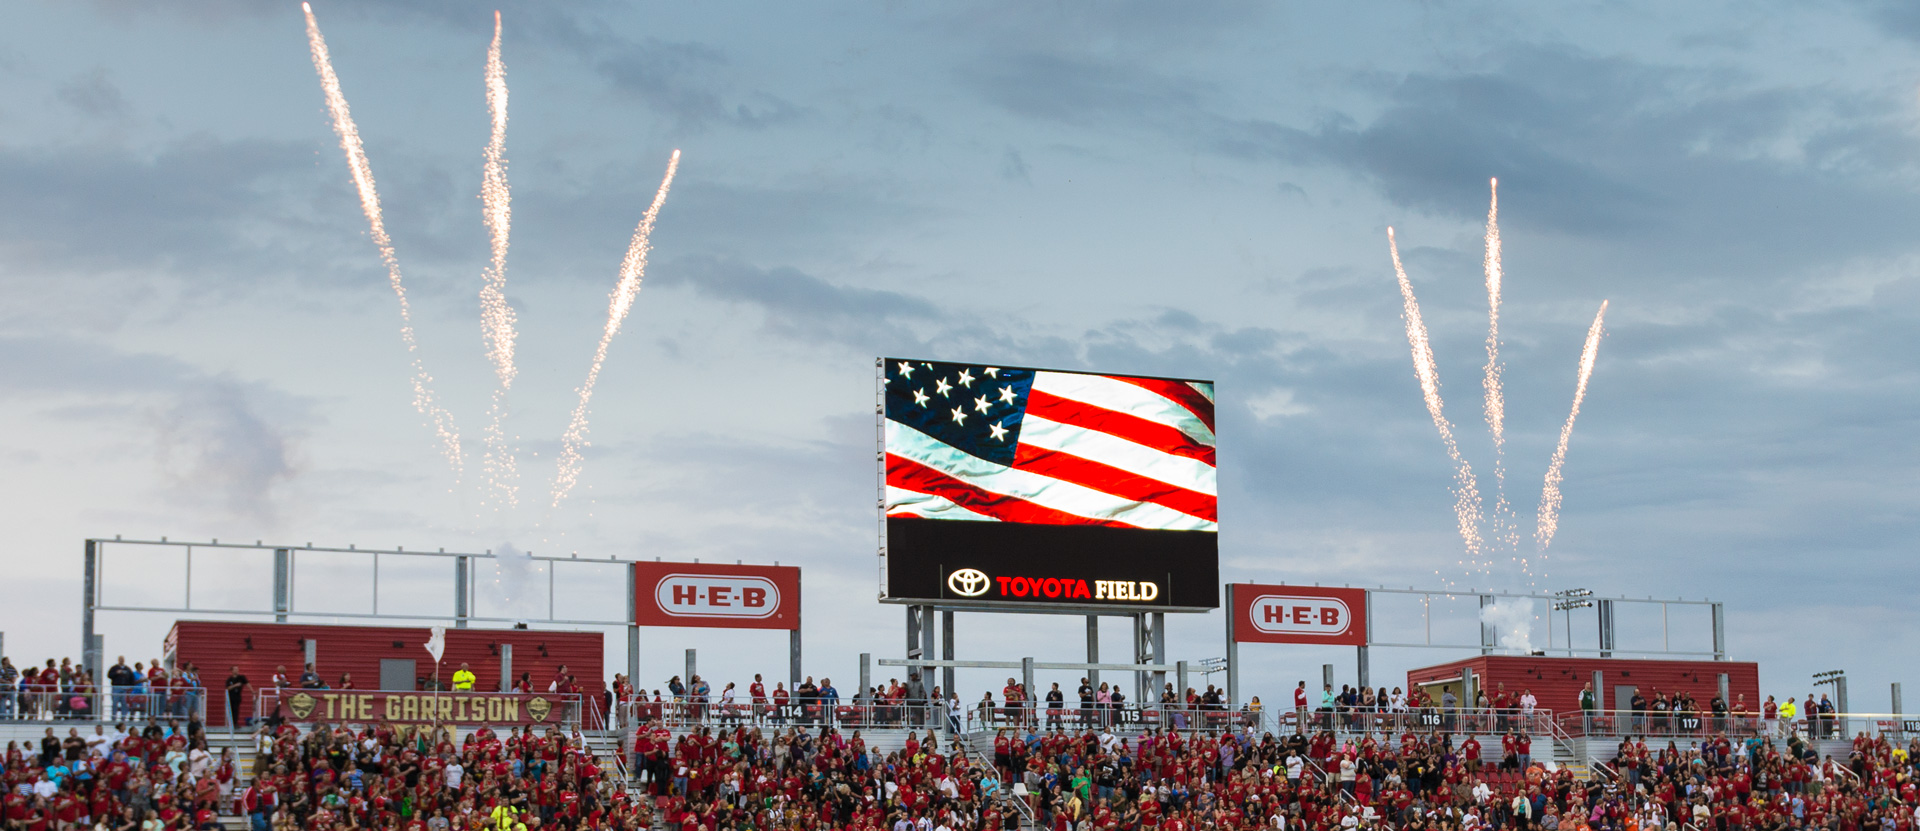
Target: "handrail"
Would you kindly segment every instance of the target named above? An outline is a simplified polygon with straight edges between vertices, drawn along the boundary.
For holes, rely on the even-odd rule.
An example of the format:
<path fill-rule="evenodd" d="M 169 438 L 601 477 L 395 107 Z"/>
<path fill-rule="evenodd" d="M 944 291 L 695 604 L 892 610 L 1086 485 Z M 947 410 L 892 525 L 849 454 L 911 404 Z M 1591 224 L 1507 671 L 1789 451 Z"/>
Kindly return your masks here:
<path fill-rule="evenodd" d="M 1557 715 L 1554 720 L 1571 735 L 1614 737 L 1633 735 L 1654 737 L 1695 738 L 1724 735 L 1781 738 L 1796 732 L 1811 738 L 1844 739 L 1859 734 L 1897 732 L 1920 733 L 1920 719 L 1908 715 L 1885 713 L 1798 713 L 1792 718 L 1752 713 L 1739 714 L 1686 711 L 1626 710 L 1590 710 Z"/>
<path fill-rule="evenodd" d="M 1131 704 L 1080 709 L 1075 701 L 1058 707 L 1034 706 L 1034 702 L 1018 702 L 1011 706 L 976 701 L 956 713 L 950 700 L 912 699 L 870 701 L 863 699 L 833 699 L 831 704 L 816 699 L 804 702 L 792 698 L 779 705 L 770 700 L 724 703 L 687 696 L 657 700 L 637 694 L 616 704 L 623 717 L 641 724 L 655 719 L 672 728 L 717 727 L 770 724 L 823 725 L 870 729 L 934 729 L 949 733 L 948 717 L 960 715 L 961 731 L 969 733 L 985 730 L 1122 729 L 1149 727 L 1208 733 L 1266 729 L 1265 711 L 1230 710 L 1182 705 Z"/>
<path fill-rule="evenodd" d="M 970 763 L 986 770 L 998 770 L 991 760 L 983 756 L 973 748 L 970 739 L 970 733 L 950 740 L 951 744 L 957 744 Z M 1013 794 L 1011 784 L 1003 782 L 1000 790 L 1004 793 L 1006 801 L 1017 806 L 1016 810 L 1021 814 L 1027 827 L 1038 827 L 1037 818 L 1030 805 Z"/>
<path fill-rule="evenodd" d="M 56 684 L 0 684 L 0 721 L 102 721 L 184 718 L 206 721 L 208 689 L 201 685 L 182 687 L 167 686 L 150 689 L 144 684 L 129 686 L 63 686 Z"/>

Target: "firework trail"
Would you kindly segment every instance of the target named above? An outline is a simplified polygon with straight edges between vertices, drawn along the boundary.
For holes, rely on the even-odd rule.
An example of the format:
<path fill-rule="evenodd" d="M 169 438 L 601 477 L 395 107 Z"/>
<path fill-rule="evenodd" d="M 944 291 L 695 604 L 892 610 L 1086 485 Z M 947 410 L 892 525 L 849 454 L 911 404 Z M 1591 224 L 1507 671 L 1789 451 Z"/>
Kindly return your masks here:
<path fill-rule="evenodd" d="M 1444 416 L 1435 362 L 1427 330 L 1423 322 L 1412 287 L 1401 262 L 1392 228 L 1388 228 L 1390 254 L 1404 304 L 1403 315 L 1415 370 L 1427 408 L 1449 456 L 1456 468 L 1453 491 L 1456 498 L 1455 506 L 1458 529 L 1469 557 L 1482 572 L 1486 570 L 1479 563 L 1483 542 L 1479 529 L 1482 505 L 1475 478 L 1469 464 L 1460 454 L 1450 424 Z"/>
<path fill-rule="evenodd" d="M 489 233 L 491 259 L 480 294 L 482 332 L 487 354 L 493 363 L 498 383 L 492 396 L 484 439 L 486 447 L 484 466 L 492 498 L 510 507 L 517 503 L 517 464 L 502 427 L 504 402 L 518 371 L 515 366 L 516 315 L 505 297 L 505 267 L 508 250 L 511 218 L 511 195 L 505 171 L 504 142 L 507 119 L 508 91 L 501 54 L 501 17 L 496 10 L 494 35 L 489 49 L 485 74 L 486 97 L 491 119 L 490 143 L 485 147 L 482 189 L 483 221 Z"/>
<path fill-rule="evenodd" d="M 1493 473 L 1496 485 L 1496 503 L 1490 518 L 1491 543 L 1511 551 L 1518 550 L 1518 533 L 1511 506 L 1504 493 L 1504 396 L 1502 386 L 1503 367 L 1499 358 L 1499 319 L 1503 273 L 1501 258 L 1501 242 L 1498 224 L 1497 178 L 1490 180 L 1490 204 L 1485 235 L 1484 269 L 1488 299 L 1489 326 L 1486 346 L 1487 362 L 1484 368 L 1484 414 L 1491 434 L 1494 453 Z M 1527 565 L 1522 560 L 1522 571 L 1526 572 Z"/>
<path fill-rule="evenodd" d="M 672 154 L 662 182 L 653 201 L 637 227 L 622 265 L 618 282 L 611 294 L 607 321 L 584 383 L 578 390 L 579 399 L 563 437 L 563 446 L 553 487 L 551 507 L 557 508 L 577 482 L 583 457 L 581 451 L 586 442 L 588 408 L 597 378 L 605 361 L 611 340 L 618 332 L 640 289 L 650 247 L 650 235 L 675 176 L 681 153 L 676 149 Z"/>
<path fill-rule="evenodd" d="M 1569 416 L 1562 428 L 1557 446 L 1547 470 L 1537 519 L 1536 542 L 1539 550 L 1544 554 L 1557 530 L 1558 515 L 1562 502 L 1562 495 L 1559 486 L 1563 479 L 1562 472 L 1571 434 L 1595 364 L 1599 342 L 1603 334 L 1603 320 L 1608 303 L 1604 300 L 1588 332 L 1579 366 L 1575 394 Z"/>
<path fill-rule="evenodd" d="M 401 322 L 401 338 L 407 350 L 413 371 L 412 382 L 415 408 L 431 421 L 446 457 L 458 477 L 461 473 L 463 464 L 458 431 L 451 414 L 438 403 L 432 387 L 433 379 L 425 369 L 411 323 L 410 307 L 392 242 L 385 228 L 379 198 L 364 147 L 331 63 L 327 47 L 308 2 L 303 4 L 312 59 L 319 76 L 334 130 L 339 137 L 370 229 L 370 235 L 388 272 L 389 282 L 398 299 Z"/>

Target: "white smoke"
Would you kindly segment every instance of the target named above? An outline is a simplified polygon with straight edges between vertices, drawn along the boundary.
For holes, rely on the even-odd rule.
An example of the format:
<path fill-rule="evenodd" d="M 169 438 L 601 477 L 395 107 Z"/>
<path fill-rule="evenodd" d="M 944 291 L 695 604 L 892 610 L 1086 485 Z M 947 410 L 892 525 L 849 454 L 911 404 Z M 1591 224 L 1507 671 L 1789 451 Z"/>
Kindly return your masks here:
<path fill-rule="evenodd" d="M 1534 617 L 1534 603 L 1531 599 L 1519 598 L 1502 598 L 1480 609 L 1480 620 L 1485 624 L 1494 628 L 1498 635 L 1498 644 L 1501 648 L 1523 654 L 1532 653 L 1531 630 Z"/>
<path fill-rule="evenodd" d="M 486 584 L 487 594 L 497 606 L 497 611 L 504 615 L 523 619 L 543 616 L 544 606 L 539 601 L 544 588 L 538 585 L 543 570 L 538 562 L 533 559 L 531 552 L 523 552 L 510 543 L 503 543 L 494 549 L 494 578 Z"/>

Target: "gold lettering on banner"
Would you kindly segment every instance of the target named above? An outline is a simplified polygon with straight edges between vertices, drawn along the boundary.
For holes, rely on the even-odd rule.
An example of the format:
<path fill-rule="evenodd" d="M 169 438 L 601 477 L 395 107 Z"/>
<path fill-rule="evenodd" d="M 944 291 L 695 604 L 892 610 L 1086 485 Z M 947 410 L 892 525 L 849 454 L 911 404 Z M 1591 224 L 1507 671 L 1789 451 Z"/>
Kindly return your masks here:
<path fill-rule="evenodd" d="M 437 715 L 436 720 L 441 721 L 452 721 L 454 701 L 450 698 L 443 697 L 438 699 Z"/>
<path fill-rule="evenodd" d="M 400 707 L 400 696 L 389 695 L 385 697 L 384 717 L 389 721 L 398 721 L 402 719 Z"/>
<path fill-rule="evenodd" d="M 500 699 L 489 698 L 486 703 L 486 720 L 496 722 L 500 720 Z"/>
<path fill-rule="evenodd" d="M 502 700 L 502 716 L 501 720 L 506 721 L 516 722 L 520 720 L 520 700 L 516 698 L 508 698 Z"/>
<path fill-rule="evenodd" d="M 419 711 L 419 700 L 418 696 L 403 696 L 402 713 L 402 720 L 409 721 L 416 721 L 420 719 L 421 715 Z"/>
<path fill-rule="evenodd" d="M 320 696 L 325 703 L 325 718 L 330 720 L 335 718 L 335 711 L 336 701 L 339 697 L 337 694 L 329 693 Z"/>

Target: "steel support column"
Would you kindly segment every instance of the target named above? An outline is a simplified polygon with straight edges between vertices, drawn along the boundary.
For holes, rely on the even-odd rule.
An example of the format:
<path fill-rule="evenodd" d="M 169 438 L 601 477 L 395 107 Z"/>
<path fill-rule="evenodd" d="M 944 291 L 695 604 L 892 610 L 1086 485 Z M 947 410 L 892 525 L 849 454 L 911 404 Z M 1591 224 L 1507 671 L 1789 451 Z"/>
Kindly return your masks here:
<path fill-rule="evenodd" d="M 286 623 L 291 610 L 292 553 L 290 549 L 276 547 L 274 554 L 273 606 L 277 623 Z"/>
<path fill-rule="evenodd" d="M 500 647 L 500 679 L 497 690 L 502 693 L 512 692 L 513 680 L 513 644 L 504 642 Z"/>
<path fill-rule="evenodd" d="M 942 647 L 942 660 L 955 660 L 955 635 L 954 631 L 955 613 L 949 609 L 941 613 L 940 627 Z M 941 689 L 944 695 L 952 696 L 956 694 L 955 668 L 951 667 L 943 667 L 941 675 Z"/>
<path fill-rule="evenodd" d="M 802 646 L 801 631 L 798 627 L 790 631 L 790 656 L 789 689 L 797 688 L 802 678 Z"/>
<path fill-rule="evenodd" d="M 460 629 L 467 628 L 470 612 L 468 601 L 470 594 L 471 575 L 469 558 L 465 556 L 455 557 L 455 628 Z M 554 617 L 550 611 L 549 617 Z"/>
<path fill-rule="evenodd" d="M 1599 646 L 1601 658 L 1610 658 L 1615 647 L 1614 602 L 1610 599 L 1599 599 L 1596 604 L 1599 627 Z"/>
<path fill-rule="evenodd" d="M 1087 662 L 1091 664 L 1099 663 L 1099 615 L 1087 615 Z M 1089 670 L 1086 677 L 1089 685 L 1097 690 L 1099 683 L 1099 670 Z"/>
<path fill-rule="evenodd" d="M 1130 615 L 1133 632 L 1133 664 L 1148 664 L 1151 655 L 1147 616 L 1144 612 Z M 1147 685 L 1147 673 L 1135 670 L 1133 681 L 1134 685 L 1135 705 L 1145 706 L 1148 702 L 1145 692 Z"/>
<path fill-rule="evenodd" d="M 637 600 L 634 587 L 638 587 L 638 564 L 629 564 L 626 596 L 627 616 L 627 680 L 630 687 L 635 690 L 639 690 L 638 675 L 640 668 L 640 656 L 641 644 L 640 629 L 637 623 Z"/>
<path fill-rule="evenodd" d="M 85 543 L 83 583 L 82 664 L 93 678 L 104 680 L 101 665 L 101 656 L 95 639 L 96 631 L 96 607 L 98 596 L 98 547 L 96 541 L 89 539 Z"/>
<path fill-rule="evenodd" d="M 1716 602 L 1711 604 L 1712 640 L 1712 647 L 1715 661 L 1724 661 L 1728 659 L 1725 642 L 1725 630 L 1724 607 L 1723 603 Z"/>
<path fill-rule="evenodd" d="M 1151 621 L 1152 649 L 1151 663 L 1164 665 L 1166 656 L 1166 644 L 1164 628 L 1166 619 L 1164 612 L 1150 612 Z M 1153 672 L 1153 693 L 1157 696 L 1165 686 L 1166 680 L 1165 670 Z M 1138 703 L 1144 704 L 1147 702 L 1143 701 Z"/>
<path fill-rule="evenodd" d="M 1021 660 L 1021 682 L 1026 692 L 1026 696 L 1023 704 L 1034 711 L 1037 718 L 1041 696 L 1035 689 L 1034 670 L 1034 658 L 1024 656 Z"/>
<path fill-rule="evenodd" d="M 1242 703 L 1239 692 L 1239 652 L 1236 634 L 1236 629 L 1238 621 L 1236 595 L 1237 584 L 1228 583 L 1226 590 L 1225 627 L 1226 695 L 1226 707 L 1231 712 L 1236 712 Z"/>
<path fill-rule="evenodd" d="M 1481 655 L 1490 655 L 1498 645 L 1498 632 L 1496 628 L 1487 622 L 1484 616 L 1484 610 L 1494 603 L 1492 596 L 1486 595 L 1480 595 L 1478 599 L 1480 608 L 1482 612 L 1480 625 L 1481 639 Z"/>
<path fill-rule="evenodd" d="M 931 657 L 935 652 L 936 639 L 934 606 L 921 606 L 921 641 L 919 645 L 919 650 L 922 657 Z M 921 681 L 924 688 L 930 689 L 933 685 L 933 680 L 930 673 L 922 675 Z"/>

